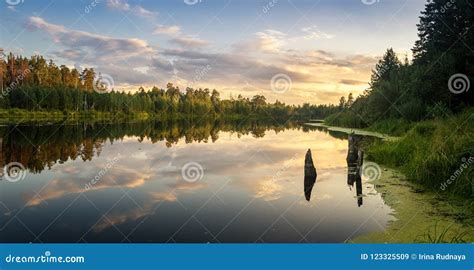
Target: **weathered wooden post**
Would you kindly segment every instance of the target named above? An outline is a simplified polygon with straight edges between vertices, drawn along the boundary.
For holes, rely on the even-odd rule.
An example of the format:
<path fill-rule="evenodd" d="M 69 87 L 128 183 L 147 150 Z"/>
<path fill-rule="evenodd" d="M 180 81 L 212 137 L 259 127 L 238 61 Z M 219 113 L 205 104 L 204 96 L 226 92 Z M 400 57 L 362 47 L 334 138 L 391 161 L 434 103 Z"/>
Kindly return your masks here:
<path fill-rule="evenodd" d="M 3 174 L 3 169 L 6 164 L 5 164 L 3 148 L 3 138 L 0 138 L 0 163 L 2 167 L 1 166 L 0 173 L 0 181 L 3 180 L 4 172 Z"/>
<path fill-rule="evenodd" d="M 313 162 L 312 157 L 311 151 L 309 148 L 308 150 L 305 157 L 304 178 L 304 189 L 305 197 L 307 201 L 310 201 L 311 195 L 312 190 L 316 181 L 317 175 L 316 169 Z"/>

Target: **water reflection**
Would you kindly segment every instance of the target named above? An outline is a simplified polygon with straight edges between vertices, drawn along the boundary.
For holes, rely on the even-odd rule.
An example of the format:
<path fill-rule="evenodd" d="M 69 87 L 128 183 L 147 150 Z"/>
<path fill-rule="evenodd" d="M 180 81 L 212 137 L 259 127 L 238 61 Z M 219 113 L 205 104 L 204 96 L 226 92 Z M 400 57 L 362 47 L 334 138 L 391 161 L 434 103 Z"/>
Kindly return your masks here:
<path fill-rule="evenodd" d="M 167 147 L 175 145 L 182 139 L 188 144 L 196 142 L 201 143 L 216 142 L 219 137 L 219 132 L 230 132 L 239 137 L 249 134 L 256 138 L 264 137 L 266 131 L 271 130 L 277 133 L 287 129 L 301 129 L 299 125 L 289 122 L 284 125 L 281 125 L 266 121 L 202 121 L 194 125 L 185 121 L 170 121 L 166 122 L 156 121 L 144 121 L 113 124 L 108 123 L 53 125 L 20 125 L 0 126 L 0 162 L 3 166 L 12 162 L 19 162 L 30 171 L 34 173 L 39 173 L 46 169 L 51 169 L 54 164 L 61 164 L 70 160 L 80 159 L 84 161 L 91 161 L 93 157 L 100 155 L 104 144 L 108 142 L 112 144 L 117 141 L 121 141 L 129 137 L 136 137 L 139 142 L 147 140 L 153 143 L 164 141 Z"/>
<path fill-rule="evenodd" d="M 309 148 L 308 150 L 305 157 L 304 178 L 304 189 L 305 197 L 307 201 L 310 201 L 311 195 L 317 176 L 316 170 L 314 165 L 313 162 L 311 151 Z"/>
<path fill-rule="evenodd" d="M 360 172 L 362 166 L 363 160 L 363 152 L 360 147 L 360 144 L 363 138 L 364 137 L 353 134 L 348 135 L 348 147 L 347 158 L 346 158 L 348 170 L 347 179 L 347 184 L 351 187 L 356 186 L 356 192 L 357 204 L 359 207 L 363 205 L 362 182 Z"/>
<path fill-rule="evenodd" d="M 21 161 L 28 171 L 25 179 L 16 183 L 0 180 L 0 241 L 6 242 L 272 242 L 341 242 L 361 234 L 380 230 L 391 218 L 391 209 L 383 203 L 382 197 L 376 193 L 364 199 L 364 207 L 358 208 L 353 202 L 353 195 L 343 183 L 347 175 L 347 142 L 339 133 L 336 137 L 324 130 L 303 127 L 293 122 L 281 127 L 277 124 L 247 121 L 243 123 L 216 121 L 192 125 L 176 122 L 143 122 L 116 124 L 72 125 L 65 127 L 51 125 L 39 126 L 0 127 L 3 138 L 0 158 L 4 164 L 14 161 Z M 317 168 L 318 177 L 307 178 L 318 188 L 305 188 L 305 199 L 301 195 L 301 179 L 306 179 L 302 166 L 309 147 L 312 151 L 308 158 Z M 204 174 L 201 180 L 192 183 L 183 180 L 181 169 L 189 162 L 198 162 L 203 168 Z"/>

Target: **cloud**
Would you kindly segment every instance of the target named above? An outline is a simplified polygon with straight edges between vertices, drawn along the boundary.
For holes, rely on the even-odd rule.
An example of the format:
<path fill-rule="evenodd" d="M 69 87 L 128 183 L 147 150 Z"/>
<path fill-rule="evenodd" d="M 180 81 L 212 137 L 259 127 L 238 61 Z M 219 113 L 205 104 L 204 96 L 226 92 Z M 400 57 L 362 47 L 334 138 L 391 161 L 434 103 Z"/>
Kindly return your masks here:
<path fill-rule="evenodd" d="M 266 84 L 270 82 L 271 78 L 276 74 L 283 73 L 287 74 L 295 80 L 310 81 L 312 77 L 304 74 L 286 69 L 282 66 L 268 62 L 262 62 L 250 57 L 243 57 L 239 54 L 227 53 L 212 53 L 200 52 L 179 49 L 165 50 L 161 51 L 161 55 L 174 59 L 173 65 L 182 75 L 184 80 L 193 82 L 194 75 L 205 67 L 209 67 L 209 71 L 205 75 L 203 79 L 207 82 L 212 81 L 219 84 L 234 84 L 245 83 L 245 81 L 251 81 L 254 83 L 262 82 Z M 154 67 L 158 69 L 169 68 L 168 63 L 161 59 L 154 59 Z"/>
<path fill-rule="evenodd" d="M 174 35 L 180 33 L 180 27 L 178 26 L 171 26 L 157 25 L 154 30 L 153 33 L 153 34 L 158 35 L 156 34 Z"/>
<path fill-rule="evenodd" d="M 68 29 L 63 26 L 50 23 L 39 17 L 29 17 L 29 28 L 32 30 L 40 30 L 46 32 L 51 36 L 55 43 L 68 47 L 68 54 L 74 52 L 75 57 L 79 54 L 87 56 L 92 56 L 94 60 L 100 59 L 104 59 L 113 57 L 126 58 L 138 55 L 153 53 L 153 49 L 148 45 L 147 41 L 134 38 L 115 38 L 87 32 Z"/>
<path fill-rule="evenodd" d="M 181 28 L 176 25 L 169 26 L 161 25 L 157 25 L 153 32 L 154 35 L 158 35 L 160 34 L 170 36 L 169 43 L 173 44 L 178 45 L 183 48 L 194 49 L 207 46 L 209 43 L 208 41 L 201 39 L 195 36 L 187 35 L 181 32 Z"/>
<path fill-rule="evenodd" d="M 271 29 L 267 29 L 267 30 L 260 32 L 255 33 L 254 38 L 248 41 L 243 42 L 234 44 L 234 48 L 239 51 L 252 52 L 275 53 L 281 50 L 281 49 L 285 43 L 286 34 L 276 30 Z"/>
<path fill-rule="evenodd" d="M 158 13 L 156 12 L 151 11 L 146 9 L 141 6 L 136 6 L 133 8 L 133 12 L 138 15 L 144 17 L 148 18 L 152 18 L 158 15 Z"/>
<path fill-rule="evenodd" d="M 206 187 L 206 184 L 192 183 L 186 183 L 178 182 L 178 183 L 171 185 L 172 189 L 167 191 L 151 191 L 145 194 L 146 200 L 141 206 L 133 207 L 132 209 L 117 211 L 113 211 L 108 214 L 107 217 L 102 220 L 94 226 L 94 231 L 97 232 L 103 231 L 111 226 L 117 226 L 126 222 L 131 221 L 135 221 L 141 218 L 154 213 L 156 209 L 156 203 L 161 202 L 176 202 L 180 193 L 183 192 L 199 189 Z"/>
<path fill-rule="evenodd" d="M 107 7 L 108 7 L 112 9 L 119 10 L 123 12 L 131 12 L 136 15 L 139 16 L 147 18 L 152 18 L 158 15 L 158 13 L 153 11 L 148 10 L 139 5 L 131 6 L 126 1 L 118 0 L 107 0 Z"/>
<path fill-rule="evenodd" d="M 55 42 L 64 48 L 53 52 L 54 55 L 70 61 L 81 66 L 92 66 L 97 68 L 100 72 L 109 74 L 115 78 L 117 83 L 125 79 L 132 79 L 133 83 L 138 83 L 137 78 L 144 79 L 143 73 L 130 71 L 130 68 L 147 65 L 156 53 L 156 50 L 148 44 L 145 40 L 133 38 L 118 38 L 97 34 L 69 29 L 61 25 L 53 24 L 46 21 L 40 17 L 30 17 L 28 27 L 31 31 L 41 31 L 47 33 Z M 151 81 L 153 77 L 149 76 L 146 81 Z M 113 71 L 121 71 L 119 74 Z"/>
<path fill-rule="evenodd" d="M 337 102 L 337 95 L 350 91 L 357 95 L 363 91 L 377 57 L 359 54 L 342 56 L 323 50 L 304 50 L 291 48 L 286 33 L 271 29 L 256 33 L 249 41 L 234 44 L 231 50 L 218 52 L 202 49 L 210 43 L 197 37 L 184 34 L 179 26 L 157 25 L 152 33 L 167 36 L 169 45 L 163 48 L 149 45 L 146 40 L 134 38 L 117 38 L 88 32 L 69 29 L 61 25 L 50 23 L 39 17 L 29 17 L 29 29 L 46 33 L 61 47 L 51 53 L 82 67 L 92 66 L 99 72 L 110 75 L 114 78 L 116 90 L 136 90 L 139 86 L 150 87 L 154 85 L 162 86 L 171 81 L 183 89 L 188 86 L 196 88 L 217 88 L 226 97 L 232 92 L 250 96 L 257 94 L 264 94 L 270 102 L 278 98 L 292 104 L 310 101 L 320 103 Z M 282 97 L 272 92 L 270 82 L 272 77 L 281 73 L 290 76 L 294 88 Z M 115 2 L 116 9 L 132 8 L 124 2 Z"/>
<path fill-rule="evenodd" d="M 335 37 L 335 35 L 329 34 L 322 31 L 315 25 L 307 27 L 305 27 L 300 30 L 304 33 L 306 34 L 302 37 L 305 39 L 312 40 L 327 39 L 331 39 Z"/>
<path fill-rule="evenodd" d="M 89 189 L 84 188 L 86 184 L 90 184 L 90 181 L 95 178 L 94 171 L 90 172 L 89 175 L 81 177 L 79 180 L 72 180 L 69 175 L 61 179 L 58 178 L 51 180 L 47 187 L 42 190 L 40 196 L 36 196 L 35 194 L 24 194 L 23 198 L 27 202 L 26 206 L 32 206 L 37 205 L 45 201 L 57 199 L 61 198 L 68 194 L 75 194 L 83 192 L 88 192 L 106 189 L 114 187 L 131 188 L 131 189 L 139 187 L 143 185 L 150 180 L 152 175 L 139 172 L 130 168 L 120 167 L 116 166 L 113 171 L 108 172 L 98 180 L 96 184 L 90 185 Z M 100 172 L 100 166 L 95 170 Z"/>
<path fill-rule="evenodd" d="M 271 30 L 267 30 L 264 32 L 260 32 L 256 33 L 257 39 L 257 47 L 261 50 L 267 52 L 278 52 L 283 45 L 284 43 L 284 39 L 287 35 L 277 30 L 273 30 L 269 29 Z"/>
<path fill-rule="evenodd" d="M 176 44 L 184 48 L 197 48 L 204 47 L 210 44 L 209 43 L 209 42 L 195 37 L 189 36 L 177 36 L 179 37 L 175 37 L 169 40 L 170 43 Z"/>
<path fill-rule="evenodd" d="M 28 27 L 31 31 L 40 31 L 49 35 L 56 44 L 60 45 L 60 48 L 52 51 L 53 57 L 59 57 L 68 61 L 70 66 L 85 67 L 93 67 L 98 72 L 109 75 L 114 79 L 116 90 L 131 90 L 135 91 L 140 85 L 150 85 L 167 81 L 166 74 L 154 74 L 143 71 L 143 67 L 150 66 L 157 54 L 157 48 L 150 46 L 147 41 L 141 39 L 131 38 L 118 38 L 97 34 L 69 29 L 64 26 L 50 23 L 39 17 L 30 17 Z"/>
<path fill-rule="evenodd" d="M 344 79 L 340 80 L 341 85 L 342 84 L 351 85 L 367 85 L 368 83 L 367 81 L 363 81 L 347 79 Z"/>
<path fill-rule="evenodd" d="M 130 5 L 127 3 L 121 0 L 107 0 L 107 5 L 110 9 L 111 8 L 123 11 L 129 11 L 130 9 Z"/>

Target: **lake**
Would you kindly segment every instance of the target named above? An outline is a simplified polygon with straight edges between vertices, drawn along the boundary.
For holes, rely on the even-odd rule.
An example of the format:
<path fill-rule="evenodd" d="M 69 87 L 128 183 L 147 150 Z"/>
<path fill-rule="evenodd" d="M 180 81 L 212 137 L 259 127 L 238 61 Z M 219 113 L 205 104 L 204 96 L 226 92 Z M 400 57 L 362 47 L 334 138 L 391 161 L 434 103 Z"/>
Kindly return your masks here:
<path fill-rule="evenodd" d="M 349 186 L 347 161 L 348 147 L 347 135 L 319 128 L 290 123 L 281 126 L 276 124 L 250 121 L 163 122 L 146 121 L 117 124 L 101 124 L 25 125 L 0 127 L 2 164 L 6 168 L 0 183 L 1 242 L 80 242 L 187 243 L 228 242 L 268 243 L 345 242 L 364 234 L 384 230 L 393 217 L 393 211 L 368 179 L 362 179 L 361 187 Z M 317 177 L 308 201 L 305 197 L 304 178 L 305 154 L 310 148 Z"/>

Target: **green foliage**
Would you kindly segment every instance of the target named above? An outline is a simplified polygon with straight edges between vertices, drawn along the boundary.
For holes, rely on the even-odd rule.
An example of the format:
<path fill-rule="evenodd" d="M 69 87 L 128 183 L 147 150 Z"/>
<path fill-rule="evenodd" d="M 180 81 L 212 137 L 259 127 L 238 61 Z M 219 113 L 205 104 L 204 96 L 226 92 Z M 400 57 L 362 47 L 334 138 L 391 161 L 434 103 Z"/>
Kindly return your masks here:
<path fill-rule="evenodd" d="M 327 123 L 348 126 L 354 123 L 354 127 L 361 127 L 359 118 L 363 119 L 366 127 L 387 119 L 402 119 L 415 122 L 429 118 L 445 117 L 461 111 L 465 108 L 472 106 L 474 100 L 473 91 L 468 89 L 461 93 L 456 94 L 449 91 L 448 82 L 452 76 L 459 73 L 468 77 L 470 81 L 474 82 L 474 53 L 469 44 L 474 44 L 474 32 L 471 28 L 474 23 L 474 11 L 472 5 L 468 5 L 467 1 L 456 1 L 434 0 L 427 3 L 418 25 L 418 31 L 419 39 L 413 48 L 414 60 L 412 64 L 406 60 L 402 63 L 392 48 L 388 49 L 373 71 L 369 88 L 351 104 L 345 106 L 345 98 L 340 98 L 340 108 L 351 113 L 338 113 L 326 119 Z"/>
<path fill-rule="evenodd" d="M 94 92 L 94 84 L 97 84 L 95 88 L 101 88 L 102 85 L 96 82 L 102 75 L 97 73 L 91 68 L 87 68 L 80 72 L 75 69 L 70 70 L 67 66 L 58 67 L 51 61 L 47 62 L 42 56 L 34 56 L 29 59 L 11 54 L 5 60 L 0 62 L 0 69 L 3 75 L 0 109 L 20 109 L 30 111 L 61 111 L 81 113 L 91 111 L 119 114 L 147 113 L 163 119 L 176 118 L 207 118 L 226 117 L 239 115 L 249 117 L 266 117 L 283 122 L 290 119 L 299 120 L 322 118 L 339 110 L 337 106 L 331 105 L 316 105 L 291 106 L 278 101 L 272 104 L 263 95 L 256 95 L 251 98 L 245 98 L 240 95 L 235 99 L 221 100 L 219 92 L 215 90 L 186 88 L 184 92 L 171 83 L 166 84 L 166 90 L 155 87 L 147 90 L 141 87 L 135 93 L 127 93 L 113 90 L 105 93 Z"/>
<path fill-rule="evenodd" d="M 473 138 L 474 130 L 474 111 L 470 109 L 459 115 L 443 119 L 424 121 L 416 124 L 399 140 L 392 142 L 379 142 L 371 146 L 368 151 L 368 158 L 375 161 L 389 166 L 398 167 L 413 181 L 430 187 L 440 192 L 449 192 L 455 194 L 466 196 L 474 196 L 474 188 L 471 183 L 474 170 L 474 164 L 469 164 L 465 161 L 474 156 L 472 147 L 474 144 Z M 455 179 L 450 183 L 443 187 L 443 184 L 448 183 L 448 179 Z"/>
<path fill-rule="evenodd" d="M 304 129 L 301 125 L 294 122 L 288 122 L 284 124 L 276 123 L 272 120 L 251 120 L 247 118 L 233 119 L 200 119 L 191 125 L 188 120 L 181 120 L 169 119 L 164 121 L 153 119 L 143 120 L 140 113 L 135 119 L 123 118 L 111 123 L 106 117 L 110 117 L 110 113 L 89 111 L 83 112 L 94 119 L 85 121 L 73 121 L 64 126 L 62 120 L 57 120 L 57 124 L 51 123 L 39 125 L 19 125 L 15 124 L 7 125 L 0 125 L 0 138 L 2 138 L 3 146 L 0 156 L 5 164 L 16 161 L 21 157 L 22 164 L 32 173 L 38 173 L 55 164 L 77 159 L 92 160 L 94 156 L 99 156 L 101 151 L 105 144 L 123 140 L 128 137 L 135 137 L 141 140 L 148 140 L 153 143 L 164 142 L 168 148 L 180 142 L 187 143 L 217 141 L 221 132 L 234 134 L 238 136 L 251 135 L 257 138 L 265 136 L 266 132 L 279 132 L 289 129 Z M 12 109 L 12 113 L 24 113 L 30 116 L 39 112 L 30 112 L 22 110 Z M 52 112 L 40 112 L 47 115 Z M 0 110 L 0 115 L 6 112 Z M 122 116 L 131 117 L 128 114 Z M 61 112 L 56 112 L 61 116 Z M 101 120 L 97 118 L 105 117 Z"/>
<path fill-rule="evenodd" d="M 453 224 L 443 228 L 438 228 L 438 224 L 437 223 L 427 229 L 427 232 L 421 235 L 415 239 L 415 242 L 420 243 L 440 244 L 445 243 L 468 243 L 465 239 L 469 232 L 469 230 L 467 230 L 460 232 L 453 230 Z"/>
<path fill-rule="evenodd" d="M 331 126 L 351 127 L 356 128 L 363 128 L 367 126 L 363 119 L 352 111 L 350 110 L 346 110 L 341 112 L 333 114 L 324 119 L 324 123 Z"/>
<path fill-rule="evenodd" d="M 414 124 L 415 123 L 402 119 L 385 119 L 387 120 L 382 120 L 375 123 L 369 127 L 368 126 L 368 130 L 381 133 L 386 134 L 393 136 L 401 136 L 407 133 L 411 128 Z"/>

